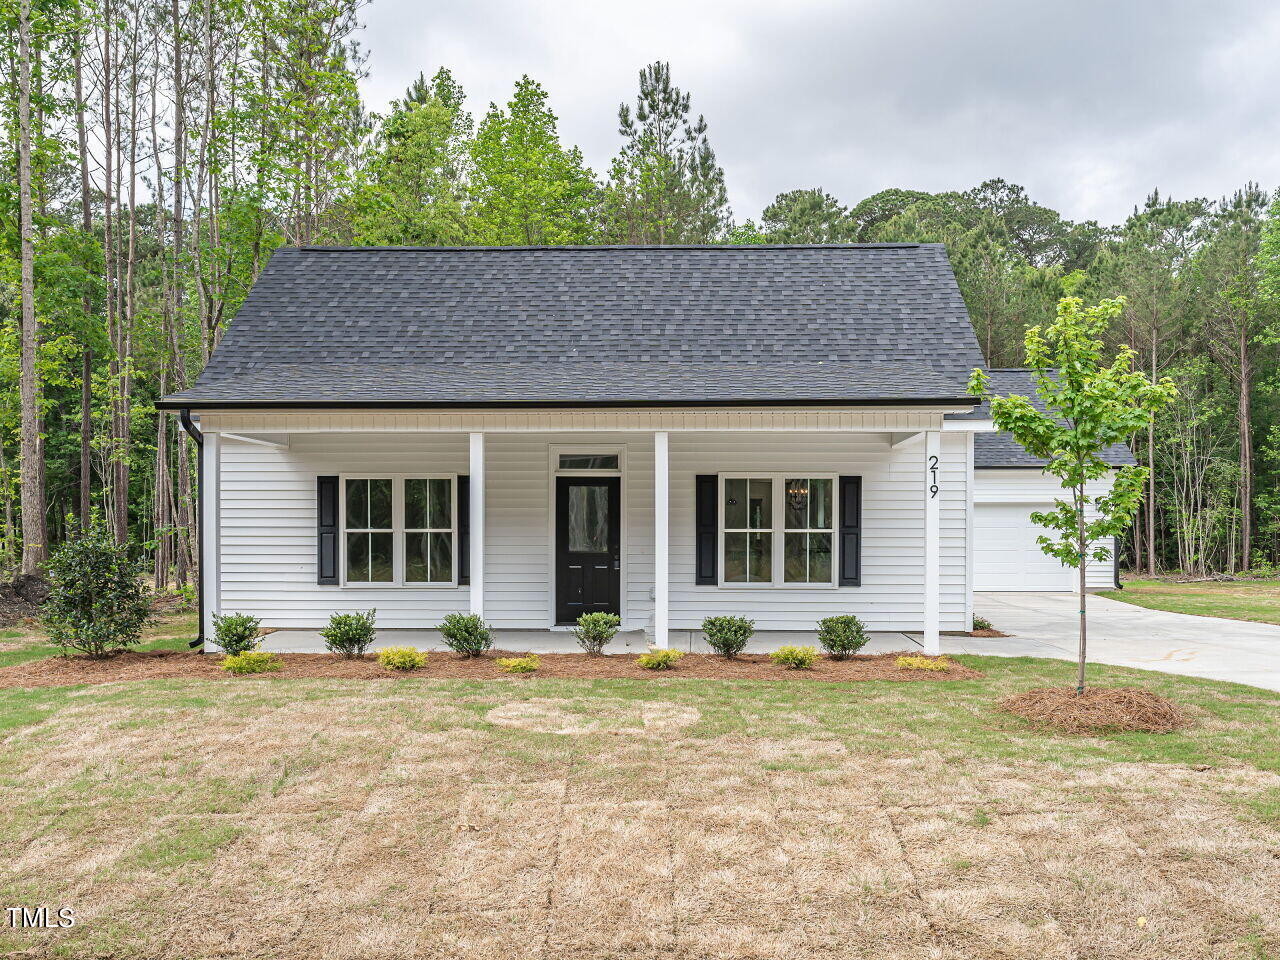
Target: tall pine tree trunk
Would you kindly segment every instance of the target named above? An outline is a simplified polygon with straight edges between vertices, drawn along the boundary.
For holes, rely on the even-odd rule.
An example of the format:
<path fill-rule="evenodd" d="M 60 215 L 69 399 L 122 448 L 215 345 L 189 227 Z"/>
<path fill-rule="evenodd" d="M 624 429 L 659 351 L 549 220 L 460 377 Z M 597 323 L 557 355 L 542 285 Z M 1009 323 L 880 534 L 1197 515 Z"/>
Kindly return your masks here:
<path fill-rule="evenodd" d="M 82 357 L 80 420 L 80 446 L 78 511 L 80 530 L 85 530 L 91 511 L 91 455 L 93 426 L 92 419 L 92 348 L 89 341 L 93 315 L 93 303 L 87 291 L 83 298 L 84 343 Z M 74 84 L 81 201 L 81 227 L 87 243 L 91 239 L 93 230 L 83 83 L 83 38 L 77 37 L 74 48 Z"/>
<path fill-rule="evenodd" d="M 19 0 L 19 93 L 18 102 L 19 138 L 18 172 L 20 213 L 21 277 L 21 341 L 20 386 L 21 435 L 20 448 L 21 512 L 23 542 L 22 573 L 37 573 L 47 559 L 47 540 L 44 491 L 40 466 L 41 450 L 40 436 L 42 424 L 39 406 L 40 394 L 36 363 L 39 331 L 34 299 L 34 240 L 31 155 L 32 137 L 31 94 L 31 0 Z"/>
<path fill-rule="evenodd" d="M 1240 469 L 1241 529 L 1241 569 L 1249 569 L 1252 557 L 1252 543 L 1253 451 L 1251 429 L 1251 365 L 1248 347 L 1249 343 L 1247 323 L 1242 318 L 1238 338 L 1239 388 L 1238 409 L 1238 419 L 1240 452 L 1239 463 Z"/>

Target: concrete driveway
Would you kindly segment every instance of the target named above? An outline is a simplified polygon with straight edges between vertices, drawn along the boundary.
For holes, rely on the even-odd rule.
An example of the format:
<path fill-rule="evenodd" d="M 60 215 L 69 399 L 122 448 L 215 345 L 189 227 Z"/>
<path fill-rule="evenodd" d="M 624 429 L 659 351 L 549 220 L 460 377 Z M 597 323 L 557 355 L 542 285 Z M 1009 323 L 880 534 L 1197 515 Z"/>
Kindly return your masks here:
<path fill-rule="evenodd" d="M 1242 683 L 1280 691 L 1280 626 L 1151 610 L 1101 597 L 1089 596 L 1087 606 L 1089 622 L 1088 653 L 1090 661 Z M 1074 594 L 1055 593 L 1006 592 L 974 594 L 974 613 L 990 620 L 997 629 L 1014 636 L 1004 639 L 943 637 L 944 649 L 977 654 L 1042 656 L 1074 660 L 1077 655 L 1078 608 Z"/>

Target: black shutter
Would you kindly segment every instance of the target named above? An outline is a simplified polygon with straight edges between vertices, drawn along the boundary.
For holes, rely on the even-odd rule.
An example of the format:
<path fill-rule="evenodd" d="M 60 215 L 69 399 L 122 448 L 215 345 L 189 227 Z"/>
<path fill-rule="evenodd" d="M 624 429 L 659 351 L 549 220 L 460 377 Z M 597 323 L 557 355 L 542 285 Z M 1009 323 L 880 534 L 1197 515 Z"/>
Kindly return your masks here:
<path fill-rule="evenodd" d="M 697 475 L 695 490 L 696 574 L 695 583 L 714 585 L 718 582 L 717 571 L 718 475 Z"/>
<path fill-rule="evenodd" d="M 339 583 L 338 561 L 339 489 L 339 478 L 335 476 L 318 476 L 317 484 L 317 584 L 332 585 Z"/>
<path fill-rule="evenodd" d="M 457 477 L 458 543 L 458 584 L 467 586 L 470 581 L 470 507 L 469 476 L 461 475 Z"/>
<path fill-rule="evenodd" d="M 861 586 L 861 506 L 862 478 L 857 476 L 840 476 L 839 481 L 839 586 Z"/>

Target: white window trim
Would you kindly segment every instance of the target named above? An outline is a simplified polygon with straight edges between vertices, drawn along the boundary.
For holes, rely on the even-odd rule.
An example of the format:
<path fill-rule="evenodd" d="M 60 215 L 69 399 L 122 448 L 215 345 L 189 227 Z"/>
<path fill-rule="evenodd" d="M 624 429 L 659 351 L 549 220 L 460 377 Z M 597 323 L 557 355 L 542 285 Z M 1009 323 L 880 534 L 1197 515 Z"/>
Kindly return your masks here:
<path fill-rule="evenodd" d="M 339 474 L 339 559 L 342 588 L 356 590 L 425 590 L 454 589 L 458 587 L 458 561 L 459 531 L 457 502 L 458 494 L 458 473 L 366 473 L 360 472 Z M 450 479 L 453 563 L 451 581 L 425 582 L 406 582 L 405 534 L 409 531 L 405 524 L 404 495 L 404 482 L 410 479 Z M 348 581 L 346 555 L 347 550 L 346 501 L 347 480 L 384 480 L 392 480 L 393 581 L 387 582 Z"/>
<path fill-rule="evenodd" d="M 623 476 L 625 468 L 625 447 L 614 444 L 551 444 L 549 448 L 549 465 L 552 476 Z M 601 468 L 560 468 L 559 463 L 561 455 L 591 455 L 617 455 L 619 467 L 615 469 Z"/>
<path fill-rule="evenodd" d="M 786 590 L 809 589 L 824 590 L 837 588 L 839 571 L 839 476 L 831 473 L 798 470 L 783 472 L 735 472 L 719 474 L 717 486 L 717 575 L 719 588 L 732 590 Z M 789 478 L 830 480 L 832 485 L 832 575 L 830 581 L 814 582 L 786 582 L 784 578 L 785 568 L 785 533 L 828 532 L 809 528 L 789 531 L 785 528 L 785 481 Z M 772 526 L 753 532 L 772 534 L 771 563 L 772 581 L 730 582 L 725 580 L 725 481 L 742 479 L 769 480 L 772 484 Z"/>

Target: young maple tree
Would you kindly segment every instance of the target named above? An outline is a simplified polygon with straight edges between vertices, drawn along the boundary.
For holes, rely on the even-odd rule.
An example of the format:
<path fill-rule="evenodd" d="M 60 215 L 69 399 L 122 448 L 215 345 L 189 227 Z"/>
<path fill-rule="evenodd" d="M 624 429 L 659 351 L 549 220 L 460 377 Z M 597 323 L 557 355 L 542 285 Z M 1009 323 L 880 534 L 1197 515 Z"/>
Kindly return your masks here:
<path fill-rule="evenodd" d="M 1044 412 L 1036 408 L 1028 397 L 991 395 L 987 373 L 975 368 L 970 381 L 970 392 L 988 399 L 994 426 L 1007 432 L 1033 456 L 1046 461 L 1045 471 L 1059 479 L 1067 495 L 1054 501 L 1054 510 L 1031 513 L 1031 519 L 1049 532 L 1036 537 L 1043 551 L 1078 571 L 1079 633 L 1077 693 L 1084 693 L 1087 631 L 1085 586 L 1087 563 L 1110 560 L 1111 552 L 1104 542 L 1125 532 L 1143 498 L 1147 467 L 1132 465 L 1116 469 L 1102 458 L 1106 449 L 1147 428 L 1155 413 L 1172 400 L 1177 393 L 1170 378 L 1155 382 L 1133 368 L 1134 350 L 1123 345 L 1109 365 L 1105 362 L 1103 336 L 1124 308 L 1123 298 L 1102 301 L 1088 308 L 1079 297 L 1067 297 L 1059 301 L 1056 317 L 1047 327 L 1033 326 L 1025 334 L 1026 362 L 1032 371 Z M 1092 495 L 1088 485 L 1116 470 L 1110 492 Z"/>

